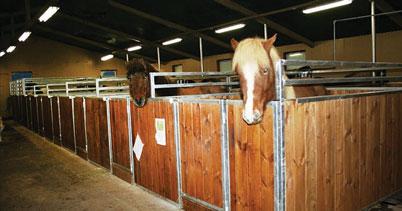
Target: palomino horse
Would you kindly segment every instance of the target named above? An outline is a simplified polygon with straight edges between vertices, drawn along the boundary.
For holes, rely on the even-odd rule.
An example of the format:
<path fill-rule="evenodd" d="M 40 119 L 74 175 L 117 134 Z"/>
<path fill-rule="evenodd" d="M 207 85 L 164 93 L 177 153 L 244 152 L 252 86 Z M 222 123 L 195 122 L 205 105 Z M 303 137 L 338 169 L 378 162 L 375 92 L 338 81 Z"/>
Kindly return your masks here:
<path fill-rule="evenodd" d="M 138 107 L 142 107 L 146 104 L 147 100 L 150 96 L 151 91 L 150 84 L 150 72 L 158 72 L 152 65 L 145 61 L 141 58 L 142 59 L 132 59 L 127 66 L 127 76 L 129 80 L 130 94 L 134 100 L 134 104 Z M 165 96 L 188 95 L 202 94 L 217 93 L 221 93 L 226 91 L 226 87 L 216 86 L 203 86 L 205 87 L 183 88 L 177 88 L 161 89 L 156 92 L 157 96 Z M 170 79 L 166 77 L 155 77 L 155 84 L 164 84 L 173 83 Z M 201 82 L 217 82 L 216 79 L 205 79 Z"/>
<path fill-rule="evenodd" d="M 232 64 L 233 70 L 239 74 L 241 92 L 244 104 L 243 117 L 246 123 L 251 124 L 259 123 L 262 119 L 266 104 L 271 101 L 276 99 L 275 88 L 275 63 L 281 59 L 276 49 L 273 45 L 276 40 L 276 34 L 267 40 L 256 38 L 248 38 L 238 42 L 232 38 L 231 45 L 235 51 Z M 298 86 L 296 87 L 285 87 L 285 98 L 291 99 L 290 98 L 311 96 L 324 95 L 326 92 L 324 86 Z"/>

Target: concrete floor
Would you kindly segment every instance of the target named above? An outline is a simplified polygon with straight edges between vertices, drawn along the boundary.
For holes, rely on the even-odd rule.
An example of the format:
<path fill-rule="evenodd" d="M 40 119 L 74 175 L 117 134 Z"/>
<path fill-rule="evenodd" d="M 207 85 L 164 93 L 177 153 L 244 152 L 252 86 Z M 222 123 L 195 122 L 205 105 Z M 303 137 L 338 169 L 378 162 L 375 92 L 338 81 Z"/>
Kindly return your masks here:
<path fill-rule="evenodd" d="M 105 170 L 90 164 L 82 159 L 46 141 L 41 137 L 18 125 L 12 122 L 8 122 L 8 125 L 2 134 L 4 140 L 0 144 L 0 210 L 178 210 L 176 206 L 153 195 L 127 183 L 111 175 Z"/>

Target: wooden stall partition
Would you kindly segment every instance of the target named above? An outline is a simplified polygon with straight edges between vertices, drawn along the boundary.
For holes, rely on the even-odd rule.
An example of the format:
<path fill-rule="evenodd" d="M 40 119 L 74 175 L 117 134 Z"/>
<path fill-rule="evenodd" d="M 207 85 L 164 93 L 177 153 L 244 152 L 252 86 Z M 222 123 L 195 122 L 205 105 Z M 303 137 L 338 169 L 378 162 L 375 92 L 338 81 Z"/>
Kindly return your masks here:
<path fill-rule="evenodd" d="M 135 168 L 135 182 L 140 185 L 164 197 L 177 202 L 178 198 L 176 164 L 175 146 L 174 139 L 174 130 L 172 105 L 168 102 L 154 101 L 150 101 L 142 108 L 138 108 L 131 104 L 131 110 L 133 130 L 133 141 L 136 142 L 139 138 L 144 145 L 142 153 L 139 161 L 134 154 Z M 156 143 L 155 135 L 156 131 L 155 126 L 155 118 L 164 119 L 165 123 L 166 139 L 166 145 L 161 145 Z"/>
<path fill-rule="evenodd" d="M 286 102 L 285 140 L 286 152 L 286 210 L 358 210 L 393 192 L 402 188 L 401 180 L 402 172 L 401 162 L 402 158 L 401 132 L 400 128 L 402 119 L 401 113 L 402 94 L 398 93 L 353 98 L 306 103 L 302 104 L 291 101 Z"/>
<path fill-rule="evenodd" d="M 32 124 L 30 129 L 35 132 L 38 133 L 38 108 L 37 97 L 30 96 L 31 102 L 31 115 L 32 119 L 31 120 L 31 124 Z"/>
<path fill-rule="evenodd" d="M 53 114 L 52 112 L 53 120 L 53 139 L 54 143 L 61 146 L 61 136 L 60 125 L 59 123 L 61 122 L 59 116 L 59 114 L 58 97 L 52 97 L 52 104 Z"/>
<path fill-rule="evenodd" d="M 223 207 L 222 190 L 222 176 L 221 153 L 221 130 L 220 107 L 218 103 L 214 104 L 198 103 L 180 103 L 179 115 L 180 123 L 181 157 L 182 173 L 182 188 L 183 192 L 195 198 L 200 199 L 218 207 Z"/>
<path fill-rule="evenodd" d="M 228 120 L 229 124 L 230 156 L 230 165 L 231 169 L 230 173 L 231 189 L 231 210 L 274 210 L 274 180 L 273 123 L 273 110 L 271 106 L 267 106 L 262 122 L 255 125 L 247 125 L 242 118 L 243 105 L 229 105 L 229 116 Z"/>
<path fill-rule="evenodd" d="M 15 109 L 16 113 L 15 118 L 14 120 L 25 126 L 26 126 L 26 121 L 27 117 L 26 114 L 26 106 L 25 97 L 23 96 L 15 96 L 16 102 L 17 103 Z"/>
<path fill-rule="evenodd" d="M 108 138 L 107 119 L 106 110 L 106 106 L 105 102 L 101 99 L 95 98 L 86 98 L 86 114 L 87 122 L 86 120 L 87 136 L 87 146 L 88 160 L 89 160 L 107 169 L 110 169 L 109 149 Z"/>
<path fill-rule="evenodd" d="M 37 101 L 38 115 L 37 114 L 38 118 L 38 134 L 42 136 L 44 136 L 44 123 L 43 118 L 44 120 L 43 111 L 43 102 L 45 97 L 41 96 L 39 97 L 37 97 Z"/>
<path fill-rule="evenodd" d="M 20 121 L 25 127 L 29 128 L 29 114 L 28 110 L 29 106 L 29 101 L 28 97 L 23 96 L 19 96 L 21 104 L 21 117 Z"/>
<path fill-rule="evenodd" d="M 128 130 L 127 103 L 126 99 L 115 99 L 109 101 L 110 105 L 110 122 L 111 126 L 113 158 L 112 160 L 113 174 L 122 179 L 130 183 L 132 182 L 132 176 L 130 168 L 130 154 Z"/>
<path fill-rule="evenodd" d="M 72 100 L 67 97 L 61 97 L 59 98 L 60 104 L 60 109 L 61 129 L 61 138 L 62 146 L 70 150 L 75 152 L 74 133 L 73 127 L 72 110 Z"/>
<path fill-rule="evenodd" d="M 87 159 L 87 155 L 85 131 L 84 115 L 83 102 L 83 98 L 79 97 L 75 97 L 77 98 L 74 98 L 74 117 L 75 129 L 76 147 L 76 151 L 78 155 L 84 159 Z"/>
<path fill-rule="evenodd" d="M 43 110 L 43 118 L 44 136 L 49 139 L 47 140 L 52 140 L 53 138 L 53 130 L 52 115 L 51 102 L 51 98 L 45 97 L 42 98 Z"/>

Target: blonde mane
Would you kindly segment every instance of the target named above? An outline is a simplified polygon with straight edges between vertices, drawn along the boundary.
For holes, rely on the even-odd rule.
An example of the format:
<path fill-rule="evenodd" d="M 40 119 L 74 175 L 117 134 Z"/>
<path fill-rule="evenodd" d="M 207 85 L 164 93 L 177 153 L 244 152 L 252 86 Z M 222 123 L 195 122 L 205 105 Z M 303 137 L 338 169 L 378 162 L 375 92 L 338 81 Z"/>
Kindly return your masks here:
<path fill-rule="evenodd" d="M 233 60 L 232 70 L 235 71 L 237 65 L 242 66 L 249 62 L 254 60 L 255 61 L 259 64 L 265 66 L 269 66 L 270 62 L 268 55 L 263 46 L 262 43 L 265 39 L 257 38 L 247 38 L 240 42 L 236 48 L 235 55 L 234 53 Z M 270 50 L 270 54 L 272 61 L 273 65 L 277 64 L 275 63 L 280 60 L 280 57 L 275 47 L 273 45 Z M 273 67 L 271 68 L 275 69 L 275 67 Z"/>

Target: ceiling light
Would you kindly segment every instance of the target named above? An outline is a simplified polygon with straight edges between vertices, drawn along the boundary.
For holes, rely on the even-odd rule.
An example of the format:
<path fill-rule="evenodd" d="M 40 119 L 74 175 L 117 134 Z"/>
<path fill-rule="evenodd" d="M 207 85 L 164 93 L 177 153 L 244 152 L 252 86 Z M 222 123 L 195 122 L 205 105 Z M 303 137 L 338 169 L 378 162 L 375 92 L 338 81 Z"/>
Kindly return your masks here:
<path fill-rule="evenodd" d="M 336 1 L 331 3 L 319 5 L 319 6 L 314 7 L 303 10 L 303 12 L 304 14 L 308 14 L 317 12 L 342 6 L 346 5 L 351 4 L 353 0 L 339 0 L 341 1 Z"/>
<path fill-rule="evenodd" d="M 31 32 L 29 31 L 24 32 L 21 36 L 20 36 L 18 40 L 21 42 L 22 42 L 26 41 L 31 34 Z"/>
<path fill-rule="evenodd" d="M 0 52 L 0 57 L 4 56 L 6 53 L 3 51 Z"/>
<path fill-rule="evenodd" d="M 39 17 L 39 21 L 41 22 L 45 22 L 53 16 L 59 9 L 60 8 L 55 6 L 51 6 Z"/>
<path fill-rule="evenodd" d="M 215 33 L 219 33 L 217 34 L 224 33 L 230 31 L 231 31 L 243 28 L 244 26 L 245 28 L 245 24 L 241 23 L 239 24 L 238 24 L 222 28 L 218 29 L 215 30 Z"/>
<path fill-rule="evenodd" d="M 9 46 L 11 47 L 7 48 L 6 52 L 8 53 L 12 53 L 16 48 L 16 46 Z"/>
<path fill-rule="evenodd" d="M 169 45 L 183 41 L 182 40 L 182 38 L 177 38 L 173 39 L 163 42 L 162 45 Z"/>
<path fill-rule="evenodd" d="M 130 47 L 126 50 L 130 52 L 132 51 L 136 51 L 142 49 L 142 46 L 133 46 L 131 47 Z"/>
<path fill-rule="evenodd" d="M 115 57 L 114 56 L 113 54 L 111 54 L 101 57 L 101 61 L 106 61 L 111 59 Z"/>

